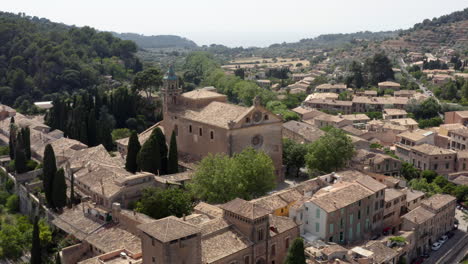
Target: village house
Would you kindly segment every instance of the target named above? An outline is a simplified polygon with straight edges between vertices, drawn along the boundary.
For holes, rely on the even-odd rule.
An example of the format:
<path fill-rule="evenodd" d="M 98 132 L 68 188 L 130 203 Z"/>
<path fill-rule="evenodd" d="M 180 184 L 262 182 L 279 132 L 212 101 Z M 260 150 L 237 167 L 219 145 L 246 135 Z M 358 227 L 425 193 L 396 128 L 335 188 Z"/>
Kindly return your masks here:
<path fill-rule="evenodd" d="M 300 81 L 308 77 L 313 77 L 312 73 L 294 73 L 293 72 L 292 77 L 291 77 L 294 82 Z"/>
<path fill-rule="evenodd" d="M 307 123 L 312 124 L 319 128 L 330 126 L 334 127 L 339 128 L 350 125 L 353 125 L 353 121 L 346 119 L 343 118 L 342 115 L 333 115 L 327 114 L 323 114 L 318 116 L 313 119 L 307 120 L 304 121 Z"/>
<path fill-rule="evenodd" d="M 283 124 L 283 137 L 288 138 L 295 141 L 299 143 L 310 143 L 315 141 L 326 133 L 316 126 L 308 123 L 291 120 Z"/>
<path fill-rule="evenodd" d="M 385 204 L 383 222 L 384 229 L 382 230 L 385 232 L 395 234 L 395 232 L 401 229 L 400 224 L 400 216 L 406 213 L 406 197 L 405 193 L 397 189 L 391 188 L 387 188 L 385 191 Z"/>
<path fill-rule="evenodd" d="M 308 95 L 304 101 L 308 101 L 314 99 L 329 99 L 338 100 L 339 94 L 335 93 L 312 93 Z"/>
<path fill-rule="evenodd" d="M 411 131 L 417 129 L 418 129 L 418 122 L 411 118 L 400 118 L 398 119 L 390 119 L 389 122 L 392 122 L 390 123 L 405 127 L 407 130 Z"/>
<path fill-rule="evenodd" d="M 299 115 L 301 120 L 305 120 L 312 119 L 320 115 L 321 115 L 325 114 L 321 111 L 314 109 L 301 106 L 299 106 L 291 110 L 293 111 Z"/>
<path fill-rule="evenodd" d="M 189 156 L 191 160 L 199 160 L 211 153 L 223 153 L 229 155 L 240 152 L 248 146 L 263 151 L 272 158 L 275 168 L 275 172 L 278 176 L 278 181 L 282 181 L 282 119 L 265 108 L 261 106 L 258 96 L 251 107 L 246 107 L 227 103 L 227 96 L 210 91 L 198 90 L 183 93 L 172 66 L 164 77 L 162 90 L 164 119 L 161 123 L 167 140 L 170 140 L 173 131 L 177 138 L 179 156 Z"/>
<path fill-rule="evenodd" d="M 421 202 L 425 197 L 425 193 L 421 191 L 416 190 L 409 188 L 407 188 L 402 191 L 406 194 L 406 205 L 405 205 L 407 210 L 410 211 L 414 209 L 419 206 L 420 206 Z"/>
<path fill-rule="evenodd" d="M 432 83 L 436 85 L 442 85 L 447 83 L 451 80 L 454 80 L 454 77 L 450 75 L 444 74 L 436 74 L 432 76 Z"/>
<path fill-rule="evenodd" d="M 414 231 L 416 236 L 415 245 L 416 250 L 414 254 L 409 257 L 412 259 L 422 254 L 430 251 L 432 244 L 438 240 L 443 235 L 447 232 L 453 229 L 455 216 L 456 198 L 449 195 L 441 194 L 436 194 L 422 201 L 420 206 L 412 210 L 403 216 L 402 217 L 402 230 Z"/>
<path fill-rule="evenodd" d="M 403 109 L 389 109 L 389 108 L 383 110 L 383 119 L 387 120 L 396 119 L 402 119 L 407 118 L 408 113 Z"/>
<path fill-rule="evenodd" d="M 413 97 L 416 93 L 417 95 L 417 91 L 413 90 L 400 90 L 398 91 L 394 91 L 393 96 L 398 97 L 405 97 L 409 98 Z"/>
<path fill-rule="evenodd" d="M 452 150 L 441 148 L 433 145 L 425 144 L 420 145 L 412 146 L 409 156 L 410 163 L 414 165 L 417 168 L 423 170 L 432 170 L 442 175 L 447 175 L 455 171 L 455 166 L 456 162 L 457 152 Z"/>
<path fill-rule="evenodd" d="M 404 109 L 408 103 L 408 98 L 402 97 L 375 97 L 355 96 L 352 100 L 353 112 L 361 112 L 359 113 L 376 111 L 380 112 L 384 110 L 382 109 L 389 108 Z"/>
<path fill-rule="evenodd" d="M 143 263 L 172 263 L 176 264 L 229 263 L 246 263 L 253 264 L 282 263 L 293 240 L 299 236 L 299 228 L 292 220 L 286 217 L 273 215 L 266 209 L 247 201 L 238 198 L 220 206 L 222 217 L 210 215 L 214 210 L 209 207 L 208 212 L 203 212 L 204 208 L 197 208 L 198 215 L 187 216 L 180 219 L 172 216 L 139 225 L 142 243 Z"/>
<path fill-rule="evenodd" d="M 303 198 L 302 194 L 294 188 L 292 188 L 276 192 L 267 196 L 252 200 L 251 202 L 270 211 L 270 213 L 279 216 L 284 216 L 289 217 L 289 208 L 293 205 L 298 201 Z"/>
<path fill-rule="evenodd" d="M 418 145 L 425 144 L 434 145 L 435 137 L 435 133 L 431 131 L 421 129 L 417 129 L 419 130 L 407 131 L 402 133 L 398 135 L 396 139 L 395 150 L 395 154 L 402 159 L 407 162 L 411 162 L 410 155 L 411 147 Z"/>
<path fill-rule="evenodd" d="M 0 104 L 0 121 L 11 118 L 11 117 L 15 116 L 16 112 L 17 111 L 8 106 Z"/>
<path fill-rule="evenodd" d="M 271 81 L 269 80 L 256 80 L 256 83 L 261 87 L 265 89 L 270 89 L 271 87 Z"/>
<path fill-rule="evenodd" d="M 384 81 L 386 82 L 379 82 L 378 85 L 379 90 L 384 91 L 388 89 L 391 90 L 396 91 L 400 90 L 401 85 L 399 83 L 388 81 Z"/>
<path fill-rule="evenodd" d="M 459 129 L 453 130 L 447 133 L 450 138 L 450 149 L 455 150 L 466 150 L 468 146 L 468 129 L 465 127 Z"/>
<path fill-rule="evenodd" d="M 468 124 L 468 111 L 454 111 L 450 112 L 445 112 L 445 116 L 444 120 L 445 124 L 450 124 L 457 123 L 465 125 Z"/>
<path fill-rule="evenodd" d="M 453 173 L 449 175 L 448 176 L 448 180 L 454 184 L 457 185 L 464 185 L 464 186 L 468 185 L 468 175 L 467 171 L 463 171 L 461 172 Z"/>
<path fill-rule="evenodd" d="M 366 114 L 351 114 L 347 115 L 340 115 L 343 119 L 352 121 L 353 125 L 356 126 L 361 127 L 365 127 L 366 123 L 371 120 L 370 119 Z"/>
<path fill-rule="evenodd" d="M 358 149 L 355 155 L 350 162 L 351 167 L 364 171 L 369 172 L 377 173 L 390 176 L 399 176 L 402 164 L 400 160 L 394 158 L 388 155 L 379 153 L 372 152 L 364 149 Z"/>
<path fill-rule="evenodd" d="M 349 171 L 328 175 L 330 182 L 337 182 L 332 185 L 321 189 L 314 194 L 309 198 L 296 203 L 290 210 L 290 217 L 300 224 L 301 236 L 308 241 L 314 241 L 318 239 L 325 241 L 345 244 L 365 239 L 370 237 L 373 231 L 381 230 L 382 225 L 384 190 L 386 186 L 365 175 L 357 172 Z"/>
<path fill-rule="evenodd" d="M 303 102 L 303 105 L 310 108 L 314 108 L 318 110 L 322 110 L 339 113 L 346 114 L 352 114 L 353 112 L 353 105 L 352 101 L 345 101 L 330 99 L 312 99 Z"/>
<path fill-rule="evenodd" d="M 315 89 L 315 92 L 322 93 L 336 93 L 338 94 L 347 90 L 347 88 L 346 84 L 320 84 L 322 85 L 318 85 Z"/>

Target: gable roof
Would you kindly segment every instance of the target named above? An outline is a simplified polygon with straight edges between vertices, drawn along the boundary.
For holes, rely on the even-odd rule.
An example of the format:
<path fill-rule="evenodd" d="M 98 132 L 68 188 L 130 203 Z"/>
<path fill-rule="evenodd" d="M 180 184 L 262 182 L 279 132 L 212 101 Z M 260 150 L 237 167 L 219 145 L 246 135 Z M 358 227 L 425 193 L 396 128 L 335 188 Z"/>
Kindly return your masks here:
<path fill-rule="evenodd" d="M 174 216 L 170 216 L 165 218 L 149 223 L 139 225 L 138 228 L 145 233 L 164 243 L 167 242 L 199 233 L 200 233 L 200 229 L 195 226 L 185 222 Z"/>
<path fill-rule="evenodd" d="M 260 218 L 269 214 L 269 211 L 260 206 L 242 199 L 238 198 L 235 199 L 222 205 L 221 204 L 221 208 L 225 210 L 245 217 L 249 219 L 255 219 Z"/>

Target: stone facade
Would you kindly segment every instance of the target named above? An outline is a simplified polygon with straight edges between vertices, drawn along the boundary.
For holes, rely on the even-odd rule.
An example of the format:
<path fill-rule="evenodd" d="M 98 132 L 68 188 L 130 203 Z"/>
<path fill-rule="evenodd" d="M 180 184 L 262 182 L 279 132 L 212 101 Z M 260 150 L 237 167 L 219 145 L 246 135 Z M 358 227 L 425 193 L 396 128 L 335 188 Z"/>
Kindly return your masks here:
<path fill-rule="evenodd" d="M 272 158 L 279 181 L 282 181 L 282 119 L 260 105 L 259 101 L 255 100 L 253 107 L 245 107 L 229 104 L 226 96 L 211 91 L 199 90 L 183 93 L 179 87 L 178 80 L 171 69 L 164 78 L 163 95 L 163 103 L 164 119 L 162 123 L 168 144 L 173 130 L 177 137 L 178 150 L 180 155 L 187 155 L 194 160 L 199 160 L 211 153 L 223 153 L 229 155 L 240 152 L 248 146 L 263 151 Z"/>

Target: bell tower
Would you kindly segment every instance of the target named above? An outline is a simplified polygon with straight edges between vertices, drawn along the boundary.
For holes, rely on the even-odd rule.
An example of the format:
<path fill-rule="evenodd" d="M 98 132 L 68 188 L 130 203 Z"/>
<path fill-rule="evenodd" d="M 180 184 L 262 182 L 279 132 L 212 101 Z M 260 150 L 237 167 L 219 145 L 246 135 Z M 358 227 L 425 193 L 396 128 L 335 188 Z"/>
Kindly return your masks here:
<path fill-rule="evenodd" d="M 166 113 L 174 106 L 178 104 L 179 104 L 179 97 L 182 91 L 182 90 L 179 86 L 178 78 L 175 73 L 173 65 L 171 65 L 166 73 L 163 78 L 163 86 L 161 90 L 163 98 L 163 113 L 166 117 Z"/>

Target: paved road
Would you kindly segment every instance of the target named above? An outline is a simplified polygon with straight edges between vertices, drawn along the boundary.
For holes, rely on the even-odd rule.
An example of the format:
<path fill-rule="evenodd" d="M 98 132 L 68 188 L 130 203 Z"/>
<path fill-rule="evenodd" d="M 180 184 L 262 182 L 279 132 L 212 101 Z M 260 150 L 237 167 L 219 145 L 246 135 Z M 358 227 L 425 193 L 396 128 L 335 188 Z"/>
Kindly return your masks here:
<path fill-rule="evenodd" d="M 424 261 L 424 263 L 437 264 L 454 264 L 453 259 L 458 256 L 461 252 L 461 247 L 465 247 L 467 243 L 468 239 L 468 235 L 465 231 L 459 230 L 454 230 L 455 235 L 446 242 L 439 250 L 435 251 L 431 251 L 429 258 Z"/>
<path fill-rule="evenodd" d="M 411 81 L 413 81 L 418 84 L 419 88 L 423 91 L 424 94 L 428 96 L 433 96 L 438 102 L 438 100 L 428 88 L 423 85 L 420 81 L 415 78 L 410 74 L 408 72 L 405 67 L 409 66 L 404 62 L 403 58 L 400 58 L 398 59 L 401 69 L 409 79 Z"/>

